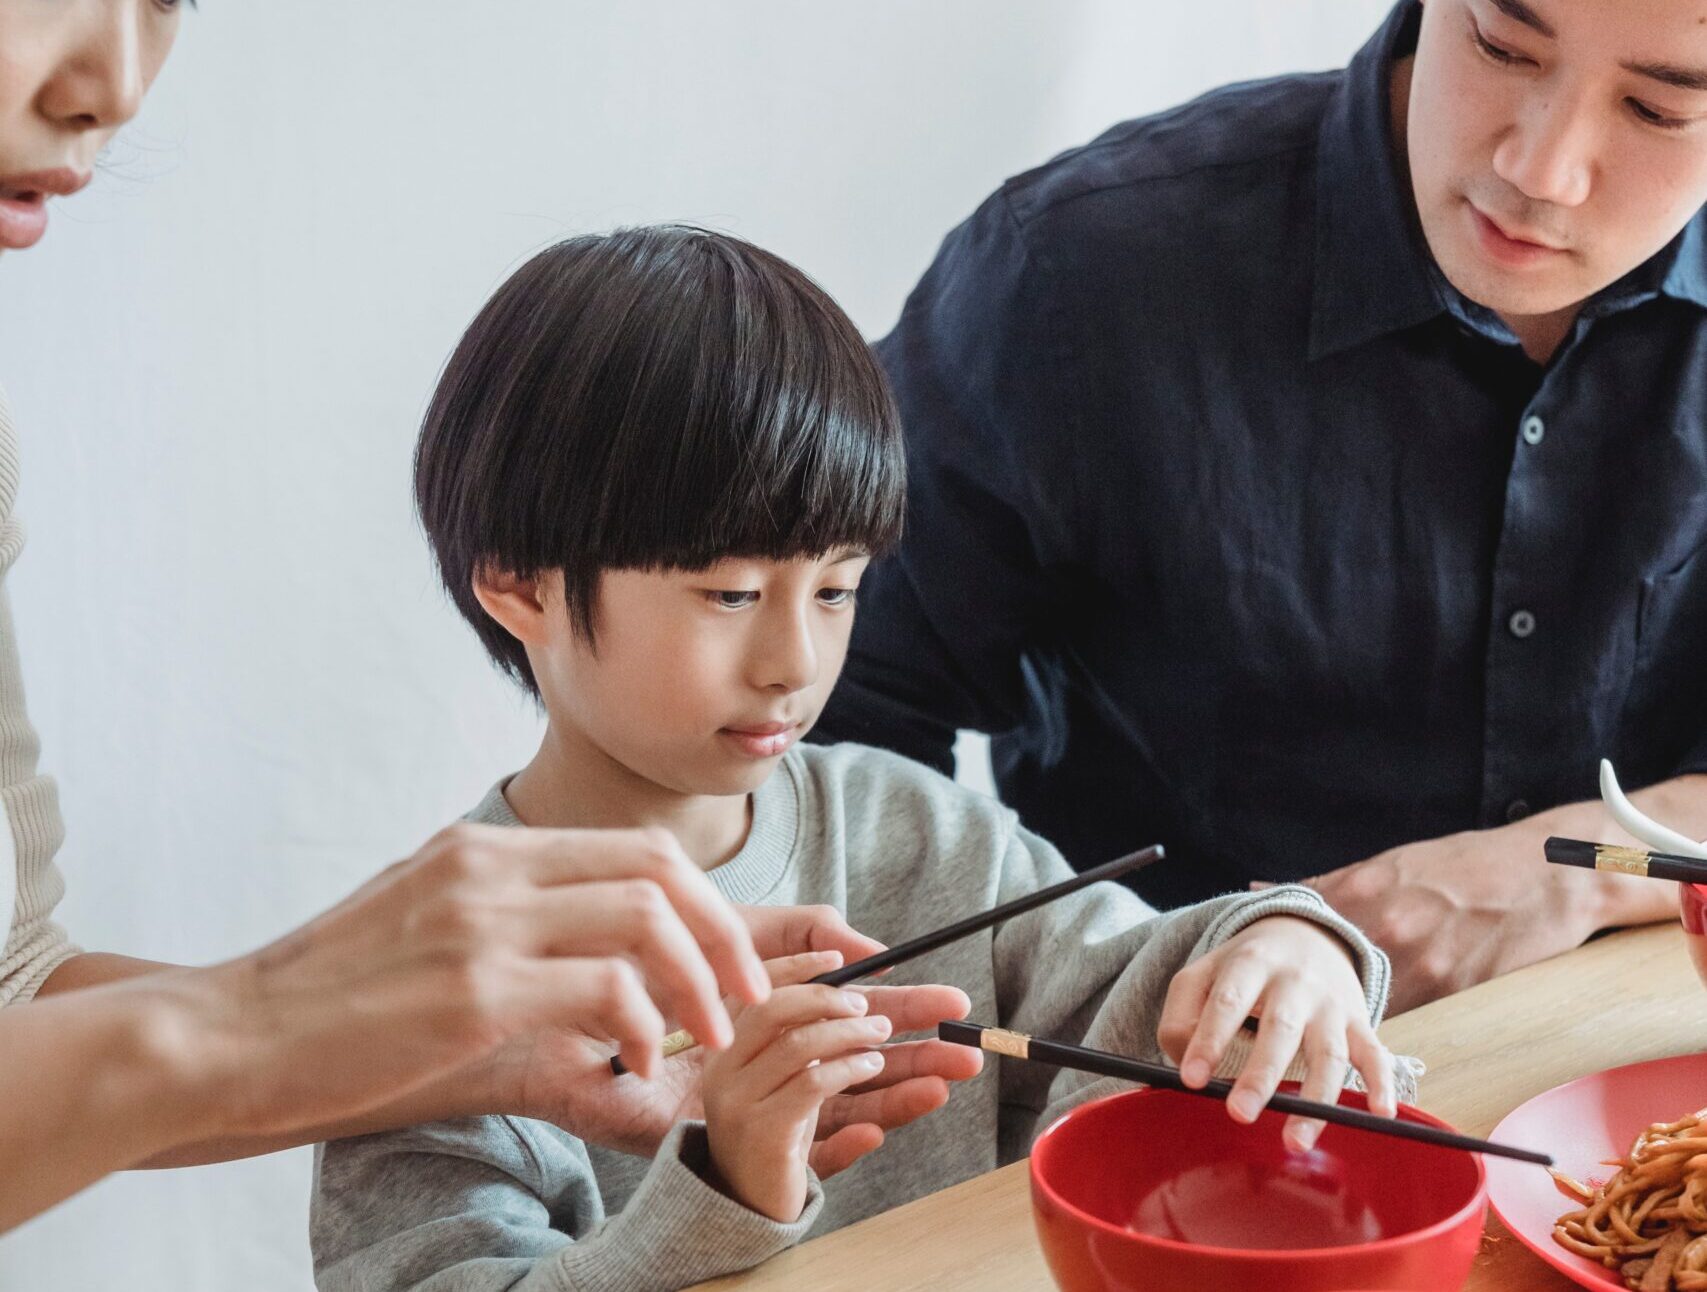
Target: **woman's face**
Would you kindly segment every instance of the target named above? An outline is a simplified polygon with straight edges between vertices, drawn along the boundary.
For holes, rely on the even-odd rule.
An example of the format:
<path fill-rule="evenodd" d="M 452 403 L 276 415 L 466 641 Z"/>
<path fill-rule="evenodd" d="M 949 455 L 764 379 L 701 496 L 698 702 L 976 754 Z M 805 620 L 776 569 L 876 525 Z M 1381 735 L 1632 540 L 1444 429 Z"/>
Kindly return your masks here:
<path fill-rule="evenodd" d="M 170 50 L 180 20 L 180 0 L 0 0 L 0 249 L 23 249 L 35 244 L 46 230 L 48 199 L 73 193 L 89 181 L 96 157 L 113 133 L 133 116 Z"/>

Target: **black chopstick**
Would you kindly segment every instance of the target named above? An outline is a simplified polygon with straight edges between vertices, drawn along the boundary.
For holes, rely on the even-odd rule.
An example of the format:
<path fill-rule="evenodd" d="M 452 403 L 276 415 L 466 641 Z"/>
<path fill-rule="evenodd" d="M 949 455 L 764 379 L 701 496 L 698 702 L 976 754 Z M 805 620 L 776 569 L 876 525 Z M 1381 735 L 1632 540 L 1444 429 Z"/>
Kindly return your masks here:
<path fill-rule="evenodd" d="M 1113 879 L 1162 859 L 1166 854 L 1159 843 L 1079 874 L 1070 879 L 958 921 L 809 980 L 813 984 L 840 986 L 891 968 L 1037 908 L 1096 883 Z M 665 1038 L 662 1051 L 666 1058 L 696 1045 L 690 1033 L 681 1030 Z M 612 1072 L 619 1076 L 629 1071 L 618 1055 L 610 1059 Z"/>
<path fill-rule="evenodd" d="M 1707 884 L 1707 861 L 1673 854 L 1550 836 L 1544 844 L 1545 858 L 1550 863 L 1680 882 Z"/>
<path fill-rule="evenodd" d="M 967 1022 L 942 1022 L 937 1029 L 940 1039 L 1002 1055 L 1126 1080 L 1188 1094 L 1223 1099 L 1233 1090 L 1233 1082 L 1214 1078 L 1201 1088 L 1187 1086 L 1176 1069 L 1079 1046 L 1035 1039 L 1024 1034 Z M 1383 1117 L 1367 1111 L 1309 1100 L 1279 1091 L 1266 1104 L 1266 1108 L 1372 1132 L 1449 1148 L 1500 1156 L 1545 1166 L 1553 1165 L 1553 1159 L 1545 1154 L 1479 1139 L 1424 1124 Z"/>

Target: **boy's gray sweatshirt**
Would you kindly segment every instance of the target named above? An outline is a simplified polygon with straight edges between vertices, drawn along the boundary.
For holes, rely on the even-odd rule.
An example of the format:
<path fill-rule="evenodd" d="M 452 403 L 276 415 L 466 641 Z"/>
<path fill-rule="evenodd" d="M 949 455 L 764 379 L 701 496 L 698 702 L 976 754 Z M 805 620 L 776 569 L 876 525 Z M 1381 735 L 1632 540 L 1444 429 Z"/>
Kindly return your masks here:
<path fill-rule="evenodd" d="M 680 1123 L 650 1160 L 591 1145 L 550 1124 L 513 1117 L 471 1119 L 334 1142 L 319 1151 L 311 1225 L 317 1284 L 323 1291 L 612 1292 L 675 1288 L 751 1266 L 808 1235 L 819 1235 L 1024 1157 L 1034 1136 L 1070 1106 L 1125 1087 L 1119 1082 L 1022 1062 L 990 1059 L 980 1077 L 956 1087 L 946 1107 L 889 1135 L 882 1147 L 826 1182 L 811 1179 L 807 1207 L 794 1224 L 779 1224 L 743 1207 L 705 1182 L 704 1125 Z M 861 746 L 796 747 L 754 796 L 751 835 L 738 855 L 709 874 L 731 902 L 767 905 L 830 903 L 858 930 L 891 944 L 1070 877 L 1073 871 L 1051 845 L 1020 827 L 1012 811 L 911 761 Z M 1371 1021 L 1379 1021 L 1389 983 L 1383 955 L 1309 889 L 1291 886 L 1227 896 L 1160 916 L 1124 887 L 1104 882 L 898 968 L 887 982 L 953 984 L 971 996 L 971 1020 L 1141 1057 L 1161 1058 L 1155 1034 L 1169 983 L 1180 968 L 1263 916 L 1289 914 L 1315 921 L 1344 939 L 1358 958 Z M 499 785 L 470 816 L 472 820 L 517 825 Z"/>

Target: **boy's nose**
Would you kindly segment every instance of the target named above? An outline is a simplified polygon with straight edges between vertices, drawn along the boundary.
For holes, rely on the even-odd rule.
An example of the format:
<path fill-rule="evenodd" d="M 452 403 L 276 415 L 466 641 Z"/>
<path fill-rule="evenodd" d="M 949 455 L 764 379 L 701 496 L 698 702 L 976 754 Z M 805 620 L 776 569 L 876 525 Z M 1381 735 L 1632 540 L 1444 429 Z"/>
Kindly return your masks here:
<path fill-rule="evenodd" d="M 818 674 L 818 651 L 809 628 L 802 621 L 777 624 L 765 633 L 755 663 L 755 682 L 762 688 L 792 693 L 807 688 L 816 681 Z"/>

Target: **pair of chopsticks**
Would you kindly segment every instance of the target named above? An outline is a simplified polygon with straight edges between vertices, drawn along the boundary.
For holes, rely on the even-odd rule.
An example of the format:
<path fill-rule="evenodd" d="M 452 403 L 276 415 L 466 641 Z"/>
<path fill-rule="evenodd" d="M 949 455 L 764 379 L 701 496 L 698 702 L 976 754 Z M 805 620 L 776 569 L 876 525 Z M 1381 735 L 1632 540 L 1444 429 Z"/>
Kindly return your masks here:
<path fill-rule="evenodd" d="M 1113 879 L 1162 859 L 1165 854 L 1161 845 L 1153 845 L 1038 891 L 961 920 L 809 980 L 813 984 L 841 986 L 891 968 L 1037 908 L 1096 883 Z M 688 1031 L 677 1031 L 664 1039 L 661 1052 L 667 1058 L 698 1045 Z M 618 1056 L 611 1057 L 609 1066 L 618 1077 L 629 1071 Z"/>
<path fill-rule="evenodd" d="M 1682 882 L 1707 884 L 1707 861 L 1663 852 L 1556 837 L 1545 840 L 1544 851 L 1547 861 L 1554 864 Z"/>
<path fill-rule="evenodd" d="M 1194 1095 L 1223 1100 L 1233 1090 L 1233 1082 L 1214 1078 L 1200 1089 L 1186 1085 L 1177 1069 L 1075 1045 L 1036 1039 L 1020 1033 L 969 1022 L 940 1022 L 937 1033 L 942 1040 L 1006 1056 L 1120 1079 Z M 1448 1148 L 1488 1154 L 1546 1166 L 1553 1166 L 1553 1159 L 1545 1154 L 1468 1136 L 1420 1123 L 1383 1117 L 1367 1111 L 1313 1101 L 1279 1091 L 1269 1099 L 1266 1108 L 1357 1129 Z"/>

